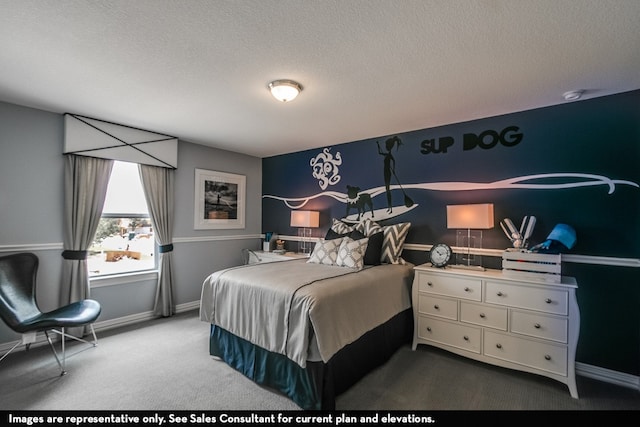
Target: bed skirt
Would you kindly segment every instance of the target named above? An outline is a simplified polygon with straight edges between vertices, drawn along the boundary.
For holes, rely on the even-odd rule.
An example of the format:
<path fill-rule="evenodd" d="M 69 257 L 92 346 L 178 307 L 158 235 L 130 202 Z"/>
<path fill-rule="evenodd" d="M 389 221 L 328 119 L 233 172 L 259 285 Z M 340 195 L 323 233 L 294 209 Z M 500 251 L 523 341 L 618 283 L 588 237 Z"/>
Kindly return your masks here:
<path fill-rule="evenodd" d="M 306 368 L 302 368 L 285 356 L 265 350 L 215 325 L 211 325 L 210 336 L 210 354 L 220 358 L 232 367 L 257 383 L 282 392 L 303 409 L 308 410 L 335 410 L 335 398 L 354 384 L 372 370 L 383 364 L 402 346 L 411 342 L 413 331 L 413 322 L 412 309 L 409 308 L 340 350 L 327 362 L 307 362 Z"/>

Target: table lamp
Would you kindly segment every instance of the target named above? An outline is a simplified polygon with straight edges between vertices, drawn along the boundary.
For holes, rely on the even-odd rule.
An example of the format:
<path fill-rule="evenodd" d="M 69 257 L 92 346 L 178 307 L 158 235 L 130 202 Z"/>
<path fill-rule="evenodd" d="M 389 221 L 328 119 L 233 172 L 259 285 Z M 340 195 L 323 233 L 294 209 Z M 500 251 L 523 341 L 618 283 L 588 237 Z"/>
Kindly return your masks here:
<path fill-rule="evenodd" d="M 290 223 L 291 227 L 298 227 L 299 247 L 299 252 L 307 254 L 311 252 L 311 245 L 310 241 L 311 237 L 311 228 L 315 228 L 319 227 L 319 211 L 297 210 L 293 210 L 291 213 L 291 221 Z"/>
<path fill-rule="evenodd" d="M 452 229 L 458 229 L 456 246 L 461 247 L 466 247 L 466 253 L 458 253 L 458 263 L 451 266 L 454 268 L 463 268 L 481 270 L 485 270 L 481 265 L 481 256 L 476 256 L 471 254 L 471 248 L 482 248 L 482 229 L 490 229 L 494 227 L 494 208 L 493 204 L 470 204 L 466 205 L 447 205 L 447 228 Z"/>

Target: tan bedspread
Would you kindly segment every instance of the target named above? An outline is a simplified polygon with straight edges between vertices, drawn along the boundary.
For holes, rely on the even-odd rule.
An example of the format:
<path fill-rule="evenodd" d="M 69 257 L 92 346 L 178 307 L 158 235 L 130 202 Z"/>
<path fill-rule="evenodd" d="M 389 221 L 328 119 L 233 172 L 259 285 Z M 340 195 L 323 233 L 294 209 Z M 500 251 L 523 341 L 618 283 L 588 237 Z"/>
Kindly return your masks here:
<path fill-rule="evenodd" d="M 307 263 L 305 259 L 250 265 L 230 268 L 213 273 L 203 283 L 200 311 L 201 320 L 214 324 L 267 350 L 285 355 L 305 368 L 310 337 L 314 333 L 322 360 L 326 362 L 340 349 L 407 308 L 411 307 L 411 285 L 413 277 L 413 265 L 392 265 L 370 266 L 357 272 L 348 268 Z"/>

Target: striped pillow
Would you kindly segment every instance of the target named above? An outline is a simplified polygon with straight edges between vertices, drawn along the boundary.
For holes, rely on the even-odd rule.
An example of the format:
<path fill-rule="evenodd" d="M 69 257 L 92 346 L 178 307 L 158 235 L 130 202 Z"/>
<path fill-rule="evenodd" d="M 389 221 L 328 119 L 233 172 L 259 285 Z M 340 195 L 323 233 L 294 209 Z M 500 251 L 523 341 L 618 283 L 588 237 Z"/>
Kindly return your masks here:
<path fill-rule="evenodd" d="M 405 261 L 401 257 L 403 246 L 411 224 L 409 221 L 405 223 L 402 223 L 383 227 L 384 235 L 382 248 L 381 263 L 400 264 L 405 264 Z"/>

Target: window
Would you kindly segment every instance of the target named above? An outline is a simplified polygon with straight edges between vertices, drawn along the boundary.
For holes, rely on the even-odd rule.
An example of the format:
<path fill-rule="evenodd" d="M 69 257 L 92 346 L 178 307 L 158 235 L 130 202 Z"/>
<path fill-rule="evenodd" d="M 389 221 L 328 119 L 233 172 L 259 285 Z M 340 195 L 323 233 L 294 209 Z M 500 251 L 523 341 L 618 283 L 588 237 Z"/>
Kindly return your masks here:
<path fill-rule="evenodd" d="M 138 164 L 115 161 L 109 183 L 102 215 L 93 241 L 89 249 L 88 262 L 89 276 L 93 277 L 155 269 L 155 243 L 153 231 L 138 170 Z"/>

